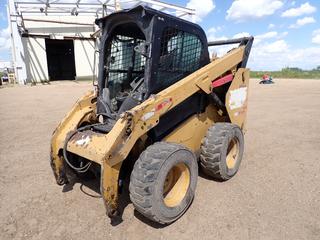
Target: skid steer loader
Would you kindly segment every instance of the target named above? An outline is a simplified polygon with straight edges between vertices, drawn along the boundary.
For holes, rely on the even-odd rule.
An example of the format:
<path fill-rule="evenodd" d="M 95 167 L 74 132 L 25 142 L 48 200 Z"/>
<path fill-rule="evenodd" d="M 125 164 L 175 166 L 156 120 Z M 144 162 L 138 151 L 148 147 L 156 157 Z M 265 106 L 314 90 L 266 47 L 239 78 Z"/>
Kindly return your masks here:
<path fill-rule="evenodd" d="M 132 163 L 132 171 L 125 173 L 130 175 L 129 191 L 131 200 L 136 210 L 153 221 L 163 224 L 171 223 L 180 217 L 190 205 L 194 197 L 198 174 L 198 165 L 208 175 L 221 181 L 229 179 L 235 175 L 239 167 L 244 149 L 243 132 L 245 128 L 249 77 L 249 71 L 246 66 L 253 41 L 253 37 L 208 43 L 204 31 L 197 25 L 144 6 L 138 6 L 131 9 L 117 12 L 95 21 L 102 30 L 100 49 L 98 83 L 93 90 L 80 98 L 53 133 L 51 144 L 51 166 L 58 185 L 68 184 L 68 172 L 72 170 L 80 175 L 93 171 L 100 179 L 100 190 L 107 214 L 111 218 L 117 216 L 119 192 L 123 182 L 121 175 L 125 165 Z M 222 57 L 210 60 L 208 47 L 222 44 L 240 44 Z"/>

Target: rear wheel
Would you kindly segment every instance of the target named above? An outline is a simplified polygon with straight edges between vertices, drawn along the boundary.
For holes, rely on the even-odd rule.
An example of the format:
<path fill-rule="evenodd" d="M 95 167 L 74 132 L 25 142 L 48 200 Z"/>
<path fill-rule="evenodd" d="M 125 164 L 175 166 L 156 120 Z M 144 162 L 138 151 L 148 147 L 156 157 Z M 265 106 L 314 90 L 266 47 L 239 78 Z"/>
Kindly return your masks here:
<path fill-rule="evenodd" d="M 222 180 L 227 180 L 234 176 L 237 172 L 239 168 L 242 159 L 244 148 L 244 139 L 243 134 L 241 130 L 237 125 L 229 123 L 217 123 L 209 128 L 205 138 L 204 138 L 201 146 L 200 159 L 200 164 L 205 173 L 210 176 L 217 179 Z"/>
<path fill-rule="evenodd" d="M 131 176 L 129 189 L 130 191 L 130 197 L 137 211 L 153 221 L 158 222 L 163 224 L 172 222 L 179 218 L 184 213 L 191 203 L 193 199 L 197 181 L 198 171 L 197 161 L 195 155 L 189 150 L 183 146 L 174 143 L 158 142 L 148 147 L 140 156 L 134 166 Z"/>

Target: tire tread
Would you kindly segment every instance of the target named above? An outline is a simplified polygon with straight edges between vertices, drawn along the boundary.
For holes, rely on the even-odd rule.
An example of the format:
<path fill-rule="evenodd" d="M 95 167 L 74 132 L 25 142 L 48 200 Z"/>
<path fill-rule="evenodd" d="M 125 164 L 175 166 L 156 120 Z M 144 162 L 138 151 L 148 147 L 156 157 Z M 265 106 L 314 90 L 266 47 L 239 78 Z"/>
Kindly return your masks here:
<path fill-rule="evenodd" d="M 157 179 L 157 174 L 165 160 L 174 152 L 183 148 L 187 149 L 181 145 L 173 143 L 157 142 L 147 148 L 140 156 L 136 162 L 132 171 L 130 181 L 129 190 L 130 194 L 130 198 L 133 203 L 135 208 L 146 217 L 152 220 L 160 223 L 164 224 L 166 223 L 160 220 L 156 215 L 153 211 L 152 206 L 152 189 Z"/>
<path fill-rule="evenodd" d="M 210 176 L 216 179 L 221 180 L 227 180 L 231 177 L 226 176 L 222 172 L 221 164 L 220 163 L 221 159 L 221 155 L 222 149 L 224 145 L 224 140 L 227 135 L 233 128 L 238 126 L 233 124 L 224 122 L 225 123 L 216 123 L 208 129 L 207 133 L 205 137 L 202 142 L 200 149 L 200 165 L 205 173 Z"/>

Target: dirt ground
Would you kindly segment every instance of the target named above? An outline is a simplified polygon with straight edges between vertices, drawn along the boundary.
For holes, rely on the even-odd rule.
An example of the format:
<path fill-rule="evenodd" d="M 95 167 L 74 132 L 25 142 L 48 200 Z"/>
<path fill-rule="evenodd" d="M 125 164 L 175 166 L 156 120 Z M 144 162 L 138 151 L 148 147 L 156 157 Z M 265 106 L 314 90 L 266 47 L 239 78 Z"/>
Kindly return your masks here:
<path fill-rule="evenodd" d="M 173 224 L 163 227 L 146 220 L 134 211 L 132 204 L 126 200 L 123 216 L 123 221 L 114 227 L 106 216 L 102 201 L 93 190 L 79 182 L 63 188 L 55 184 L 49 163 L 49 144 L 52 131 L 78 97 L 91 88 L 90 84 L 65 82 L 33 87 L 11 87 L 0 89 L 0 239 L 182 239 L 320 239 L 320 80 L 277 80 L 275 85 L 259 85 L 255 79 L 251 82 L 245 153 L 240 171 L 233 179 L 222 183 L 206 179 L 203 175 L 199 177 L 195 200 L 184 216 Z"/>

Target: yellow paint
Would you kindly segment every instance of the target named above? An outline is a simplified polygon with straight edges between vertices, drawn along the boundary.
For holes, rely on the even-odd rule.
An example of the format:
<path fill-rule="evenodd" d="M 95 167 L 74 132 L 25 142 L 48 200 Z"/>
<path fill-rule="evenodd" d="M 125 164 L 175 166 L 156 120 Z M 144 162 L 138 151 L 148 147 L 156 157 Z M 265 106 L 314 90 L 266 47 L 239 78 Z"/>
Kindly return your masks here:
<path fill-rule="evenodd" d="M 96 109 L 96 105 L 94 100 L 96 96 L 95 95 L 94 91 L 90 91 L 80 98 L 69 112 L 63 119 L 57 127 L 53 133 L 51 141 L 51 161 L 54 166 L 54 171 L 56 176 L 59 177 L 63 168 L 63 161 L 64 161 L 63 157 L 59 155 L 59 151 L 63 148 L 64 143 L 68 133 L 76 129 L 82 122 L 87 121 L 95 121 L 96 116 L 95 113 Z"/>
<path fill-rule="evenodd" d="M 213 125 L 214 122 L 223 121 L 223 118 L 217 113 L 217 109 L 211 105 L 209 105 L 204 113 L 196 114 L 192 116 L 181 124 L 164 138 L 164 141 L 171 142 L 179 143 L 184 145 L 195 152 L 199 150 L 202 140 L 206 134 L 208 128 Z"/>
<path fill-rule="evenodd" d="M 104 203 L 108 212 L 107 213 L 110 217 L 116 214 L 115 210 L 117 209 L 118 205 L 118 185 L 119 175 L 122 164 L 122 162 L 121 162 L 116 165 L 112 167 L 108 164 L 104 163 L 101 168 L 101 195 L 102 193 Z"/>
<path fill-rule="evenodd" d="M 231 122 L 237 125 L 242 129 L 246 128 L 245 127 L 245 123 L 247 110 L 247 106 L 249 79 L 249 70 L 247 69 L 240 68 L 236 73 L 234 78 L 232 82 L 226 95 L 226 106 Z M 231 109 L 229 104 L 230 102 L 230 97 L 231 93 L 230 92 L 241 88 L 246 88 L 246 99 L 243 105 L 239 108 Z"/>
<path fill-rule="evenodd" d="M 228 168 L 230 169 L 234 168 L 238 159 L 239 151 L 239 143 L 237 139 L 235 138 L 230 141 L 227 151 L 226 162 Z"/>
<path fill-rule="evenodd" d="M 174 207 L 180 204 L 181 200 L 182 201 L 186 194 L 190 184 L 190 172 L 186 164 L 182 163 L 178 163 L 178 164 L 172 167 L 168 173 L 164 183 L 163 192 L 163 199 L 166 206 L 170 207 Z"/>

